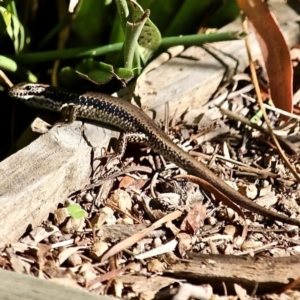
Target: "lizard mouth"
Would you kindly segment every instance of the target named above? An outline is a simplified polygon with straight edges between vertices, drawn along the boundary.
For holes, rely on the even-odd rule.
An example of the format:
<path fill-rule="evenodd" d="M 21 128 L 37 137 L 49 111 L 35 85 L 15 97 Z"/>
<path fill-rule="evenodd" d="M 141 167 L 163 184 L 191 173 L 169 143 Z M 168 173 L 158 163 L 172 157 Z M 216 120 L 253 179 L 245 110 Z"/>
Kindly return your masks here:
<path fill-rule="evenodd" d="M 25 101 L 31 99 L 35 97 L 42 97 L 45 91 L 47 86 L 46 85 L 38 84 L 25 83 L 21 83 L 11 87 L 8 91 L 8 95 L 13 98 L 19 99 Z"/>

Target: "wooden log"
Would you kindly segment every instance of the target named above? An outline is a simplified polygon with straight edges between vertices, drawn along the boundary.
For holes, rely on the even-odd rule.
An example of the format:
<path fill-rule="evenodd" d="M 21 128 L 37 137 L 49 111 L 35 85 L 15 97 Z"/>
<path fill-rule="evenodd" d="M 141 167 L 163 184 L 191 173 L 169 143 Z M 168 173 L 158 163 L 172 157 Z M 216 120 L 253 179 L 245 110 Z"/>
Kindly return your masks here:
<path fill-rule="evenodd" d="M 58 300 L 64 300 L 68 299 L 77 300 L 120 300 L 120 298 L 102 295 L 103 296 L 98 296 L 94 294 L 86 292 L 86 291 L 69 287 L 53 282 L 50 280 L 43 280 L 30 276 L 9 271 L 0 270 L 0 300 L 32 300 L 36 299 L 51 300 L 55 299 Z"/>
<path fill-rule="evenodd" d="M 56 208 L 59 203 L 63 203 L 67 200 L 68 195 L 90 183 L 90 175 L 92 170 L 91 159 L 93 148 L 101 149 L 101 147 L 107 146 L 111 138 L 118 135 L 116 132 L 89 124 L 84 124 L 84 130 L 85 138 L 83 137 L 81 127 L 83 123 L 78 121 L 69 126 L 57 127 L 52 128 L 48 133 L 41 136 L 25 148 L 19 151 L 5 160 L 0 165 L 0 176 L 1 180 L 0 189 L 0 206 L 4 217 L 0 219 L 0 246 L 13 242 L 23 235 L 28 227 L 34 227 L 38 225 L 47 218 L 48 214 Z"/>
<path fill-rule="evenodd" d="M 238 61 L 238 70 L 244 70 L 249 63 L 245 45 L 245 40 L 240 40 L 214 43 L 210 45 L 216 50 L 211 49 L 216 56 L 215 57 L 204 49 L 199 47 L 191 47 L 187 49 L 179 56 L 170 59 L 169 61 L 143 76 L 142 81 L 138 86 L 139 95 L 143 106 L 148 107 L 156 112 L 155 116 L 157 120 L 165 120 L 165 104 L 169 102 L 169 114 L 172 118 L 176 110 L 176 116 L 180 116 L 187 108 L 199 110 L 208 101 L 219 86 L 227 69 L 233 71 Z M 272 11 L 279 21 L 281 30 L 288 45 L 293 45 L 298 42 L 300 31 L 298 23 L 299 15 L 284 2 L 277 2 L 272 5 L 268 3 L 271 7 Z M 249 37 L 253 59 L 257 59 L 261 57 L 261 52 L 253 30 Z M 222 28 L 220 31 L 242 31 L 241 20 L 239 19 Z M 227 55 L 231 55 L 234 59 L 231 58 Z"/>
<path fill-rule="evenodd" d="M 191 254 L 188 260 L 180 260 L 177 262 L 169 265 L 168 270 L 164 271 L 165 275 L 173 276 L 177 278 L 183 278 L 189 281 L 197 282 L 197 284 L 206 283 L 211 284 L 215 292 L 224 292 L 223 282 L 230 294 L 234 293 L 234 284 L 239 284 L 250 294 L 254 291 L 258 294 L 263 293 L 276 292 L 299 277 L 300 261 L 300 255 L 285 257 L 246 257 L 229 255 L 195 254 Z M 299 289 L 299 284 L 294 288 Z"/>

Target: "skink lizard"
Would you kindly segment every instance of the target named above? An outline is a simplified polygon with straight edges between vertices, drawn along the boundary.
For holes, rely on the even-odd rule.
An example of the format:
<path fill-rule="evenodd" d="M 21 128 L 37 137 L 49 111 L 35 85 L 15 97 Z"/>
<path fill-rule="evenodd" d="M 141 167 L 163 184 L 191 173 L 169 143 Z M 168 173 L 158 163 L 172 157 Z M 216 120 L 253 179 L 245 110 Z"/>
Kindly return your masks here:
<path fill-rule="evenodd" d="M 138 140 L 144 143 L 156 152 L 183 169 L 190 174 L 198 177 L 204 180 L 229 198 L 234 203 L 246 209 L 271 219 L 294 225 L 300 226 L 300 221 L 271 211 L 253 202 L 249 199 L 233 189 L 222 180 L 203 164 L 195 159 L 175 144 L 152 119 L 145 114 L 142 110 L 128 102 L 121 99 L 104 94 L 90 92 L 81 94 L 71 92 L 44 84 L 40 84 L 22 83 L 14 86 L 9 89 L 8 93 L 10 97 L 21 100 L 31 106 L 44 109 L 60 112 L 70 109 L 70 121 L 74 121 L 76 117 L 93 120 L 113 125 L 129 136 L 129 140 Z"/>

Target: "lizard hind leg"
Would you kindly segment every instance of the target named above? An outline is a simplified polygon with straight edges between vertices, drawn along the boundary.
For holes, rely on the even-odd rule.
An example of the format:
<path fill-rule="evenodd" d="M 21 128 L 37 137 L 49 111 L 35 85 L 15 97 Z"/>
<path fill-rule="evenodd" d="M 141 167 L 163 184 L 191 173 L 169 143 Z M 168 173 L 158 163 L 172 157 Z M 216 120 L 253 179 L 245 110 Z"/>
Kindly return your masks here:
<path fill-rule="evenodd" d="M 115 153 L 110 153 L 105 150 L 105 155 L 100 158 L 107 157 L 108 157 L 108 160 L 105 165 L 100 169 L 105 170 L 110 163 L 114 160 L 118 160 L 121 164 L 123 169 L 125 166 L 122 161 L 122 159 L 125 153 L 127 145 L 127 143 L 143 143 L 147 141 L 147 137 L 142 133 L 121 133 L 119 138 L 118 141 Z"/>
<path fill-rule="evenodd" d="M 124 155 L 126 150 L 127 144 L 128 143 L 144 143 L 147 141 L 147 137 L 142 133 L 121 133 L 119 138 L 115 156 L 121 159 Z"/>

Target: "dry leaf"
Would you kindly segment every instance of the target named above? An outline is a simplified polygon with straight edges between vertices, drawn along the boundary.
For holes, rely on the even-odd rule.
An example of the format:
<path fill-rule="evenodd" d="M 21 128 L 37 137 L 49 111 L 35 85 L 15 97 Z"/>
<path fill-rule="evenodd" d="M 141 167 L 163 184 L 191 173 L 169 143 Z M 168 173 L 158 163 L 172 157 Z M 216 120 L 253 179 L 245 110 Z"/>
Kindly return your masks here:
<path fill-rule="evenodd" d="M 237 0 L 237 2 L 240 7 L 245 13 L 253 25 L 256 31 L 256 35 L 261 49 L 269 79 L 270 93 L 275 106 L 281 109 L 291 113 L 293 109 L 293 105 L 292 101 L 293 95 L 292 87 L 293 77 L 293 72 L 290 53 L 280 28 L 274 16 L 268 8 L 267 4 L 260 0 Z"/>
<path fill-rule="evenodd" d="M 201 203 L 203 202 L 198 202 L 193 206 L 191 210 L 184 219 L 180 227 L 181 230 L 190 234 L 195 235 L 199 229 L 203 226 L 206 215 L 206 207 Z"/>
<path fill-rule="evenodd" d="M 248 225 L 247 225 L 245 217 L 241 209 L 224 194 L 222 193 L 213 186 L 204 180 L 198 177 L 190 175 L 177 175 L 179 176 L 175 176 L 175 178 L 182 178 L 193 182 L 198 184 L 203 187 L 208 191 L 214 194 L 217 199 L 220 200 L 226 205 L 235 211 L 242 217 L 244 222 L 244 226 L 242 234 L 242 239 L 245 240 L 248 230 Z"/>

